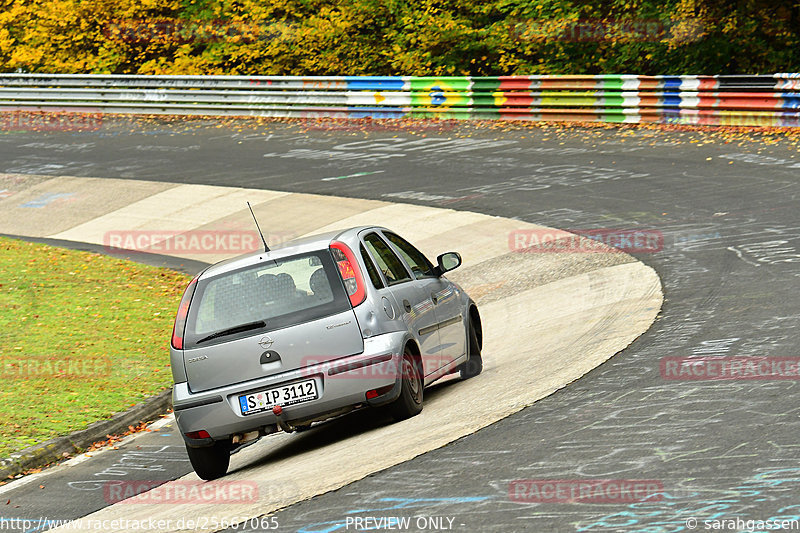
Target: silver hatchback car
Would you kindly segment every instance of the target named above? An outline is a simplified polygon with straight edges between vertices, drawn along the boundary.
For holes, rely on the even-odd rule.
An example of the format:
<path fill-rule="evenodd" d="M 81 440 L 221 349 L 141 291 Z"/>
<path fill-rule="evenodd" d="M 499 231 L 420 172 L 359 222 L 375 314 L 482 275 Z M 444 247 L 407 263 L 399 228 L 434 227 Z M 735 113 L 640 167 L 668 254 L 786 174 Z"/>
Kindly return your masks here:
<path fill-rule="evenodd" d="M 423 407 L 423 388 L 445 375 L 459 372 L 464 379 L 478 375 L 482 369 L 482 327 L 477 306 L 461 288 L 442 275 L 462 264 L 460 255 L 454 251 L 440 255 L 435 266 L 415 247 L 395 233 L 380 227 L 358 227 L 292 241 L 272 250 L 244 255 L 209 267 L 190 282 L 181 300 L 174 327 L 170 353 L 174 382 L 172 406 L 192 464 L 199 477 L 209 480 L 226 475 L 230 454 L 273 432 L 307 429 L 312 423 L 335 417 L 356 408 L 384 406 L 397 421 L 416 415 Z"/>

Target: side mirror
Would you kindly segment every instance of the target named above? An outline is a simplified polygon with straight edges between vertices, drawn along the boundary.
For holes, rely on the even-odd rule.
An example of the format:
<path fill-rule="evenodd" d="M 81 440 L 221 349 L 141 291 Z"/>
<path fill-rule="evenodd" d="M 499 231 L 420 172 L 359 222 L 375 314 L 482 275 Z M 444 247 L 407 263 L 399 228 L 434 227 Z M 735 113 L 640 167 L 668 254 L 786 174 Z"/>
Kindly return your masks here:
<path fill-rule="evenodd" d="M 438 277 L 449 271 L 453 270 L 462 264 L 461 255 L 456 252 L 448 252 L 438 256 L 437 261 L 438 265 L 436 269 Z"/>

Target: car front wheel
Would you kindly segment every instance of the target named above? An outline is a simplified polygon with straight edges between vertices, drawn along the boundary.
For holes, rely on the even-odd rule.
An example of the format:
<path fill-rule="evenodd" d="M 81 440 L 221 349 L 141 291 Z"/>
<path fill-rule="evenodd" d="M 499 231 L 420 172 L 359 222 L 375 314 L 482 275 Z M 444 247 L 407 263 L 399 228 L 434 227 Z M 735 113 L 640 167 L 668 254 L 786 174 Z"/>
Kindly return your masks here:
<path fill-rule="evenodd" d="M 468 329 L 468 360 L 459 367 L 461 379 L 468 379 L 477 376 L 482 372 L 483 366 L 480 346 L 472 319 L 470 319 Z"/>

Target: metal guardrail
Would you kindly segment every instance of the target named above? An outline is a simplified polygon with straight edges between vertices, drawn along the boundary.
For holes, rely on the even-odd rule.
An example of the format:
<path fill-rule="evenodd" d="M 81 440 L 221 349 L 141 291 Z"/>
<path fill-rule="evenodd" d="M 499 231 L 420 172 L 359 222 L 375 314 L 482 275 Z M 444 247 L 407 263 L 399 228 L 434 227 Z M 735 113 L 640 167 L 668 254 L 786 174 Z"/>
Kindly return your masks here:
<path fill-rule="evenodd" d="M 45 111 L 141 114 L 214 115 L 316 118 L 390 118 L 417 117 L 434 118 L 617 122 L 641 122 L 712 125 L 800 126 L 800 74 L 709 76 L 658 76 L 608 75 L 473 77 L 349 76 L 174 76 L 25 74 L 0 74 L 0 111 Z"/>

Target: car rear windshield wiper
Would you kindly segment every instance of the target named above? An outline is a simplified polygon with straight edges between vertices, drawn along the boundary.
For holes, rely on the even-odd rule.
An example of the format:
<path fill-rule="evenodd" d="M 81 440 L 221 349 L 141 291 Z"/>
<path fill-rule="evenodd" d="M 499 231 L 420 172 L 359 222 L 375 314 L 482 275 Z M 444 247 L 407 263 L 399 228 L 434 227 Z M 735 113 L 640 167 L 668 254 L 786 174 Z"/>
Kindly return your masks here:
<path fill-rule="evenodd" d="M 197 341 L 196 344 L 202 343 L 206 341 L 225 336 L 260 328 L 267 326 L 264 320 L 258 320 L 260 321 L 251 322 L 216 332 Z"/>

